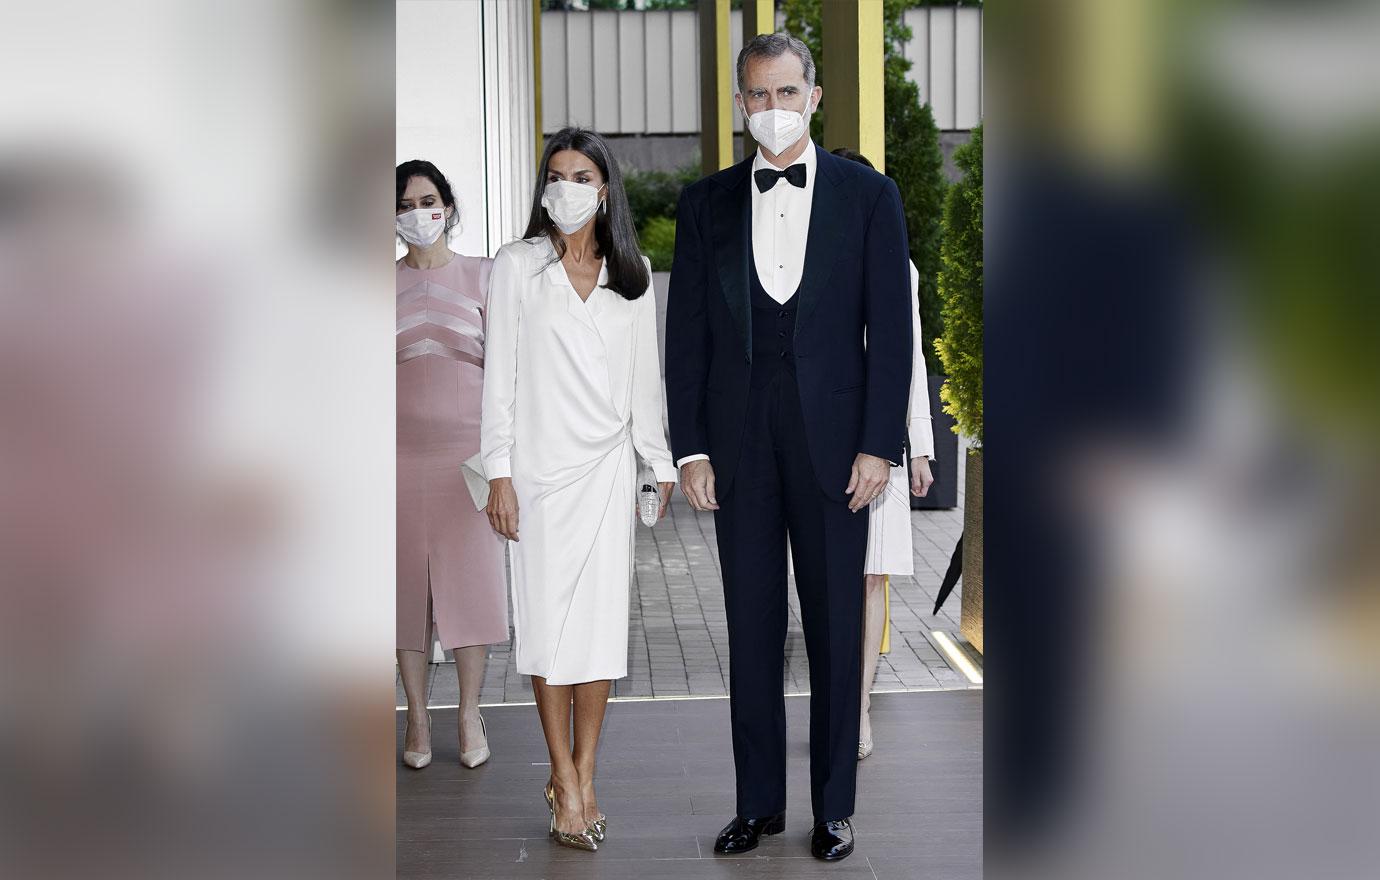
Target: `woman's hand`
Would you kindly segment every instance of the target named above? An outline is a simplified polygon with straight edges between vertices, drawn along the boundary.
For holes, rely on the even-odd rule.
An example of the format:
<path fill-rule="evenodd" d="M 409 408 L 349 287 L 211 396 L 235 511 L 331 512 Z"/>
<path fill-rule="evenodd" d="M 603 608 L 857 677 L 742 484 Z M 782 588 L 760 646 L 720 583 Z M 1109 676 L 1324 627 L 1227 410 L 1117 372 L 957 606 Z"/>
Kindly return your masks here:
<path fill-rule="evenodd" d="M 512 541 L 518 541 L 518 500 L 510 477 L 500 477 L 490 480 L 490 494 L 485 510 L 491 525 L 495 532 Z"/>
<path fill-rule="evenodd" d="M 934 480 L 930 467 L 929 458 L 922 456 L 911 459 L 911 492 L 917 497 L 925 497 Z"/>
<path fill-rule="evenodd" d="M 661 504 L 658 517 L 658 521 L 664 518 L 669 506 L 670 498 L 675 485 L 675 482 L 659 482 L 658 484 Z"/>

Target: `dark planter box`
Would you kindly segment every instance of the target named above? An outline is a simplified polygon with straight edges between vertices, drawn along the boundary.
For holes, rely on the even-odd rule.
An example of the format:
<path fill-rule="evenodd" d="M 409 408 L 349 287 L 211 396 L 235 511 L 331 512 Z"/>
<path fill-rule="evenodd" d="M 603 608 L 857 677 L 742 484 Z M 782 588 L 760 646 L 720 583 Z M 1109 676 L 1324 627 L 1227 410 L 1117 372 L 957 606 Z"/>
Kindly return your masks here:
<path fill-rule="evenodd" d="M 934 482 L 925 497 L 919 498 L 912 495 L 910 499 L 911 509 L 953 509 L 957 507 L 958 458 L 959 454 L 958 435 L 953 432 L 954 419 L 943 411 L 939 391 L 946 377 L 939 375 L 929 375 L 928 387 L 935 447 L 935 460 L 930 463 Z"/>

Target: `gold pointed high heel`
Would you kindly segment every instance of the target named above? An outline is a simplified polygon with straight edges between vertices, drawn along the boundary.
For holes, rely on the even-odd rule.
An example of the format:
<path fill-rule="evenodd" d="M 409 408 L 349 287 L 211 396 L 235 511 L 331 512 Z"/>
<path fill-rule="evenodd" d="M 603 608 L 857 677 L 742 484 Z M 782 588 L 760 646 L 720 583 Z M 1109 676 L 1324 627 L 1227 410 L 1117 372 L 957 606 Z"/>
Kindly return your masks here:
<path fill-rule="evenodd" d="M 555 815 L 554 792 L 549 782 L 543 793 L 551 811 L 551 817 L 549 831 L 551 839 L 561 845 L 592 852 L 597 851 L 598 845 L 592 833 L 593 826 L 583 832 L 576 834 L 567 833 L 557 830 L 555 826 Z"/>
<path fill-rule="evenodd" d="M 597 842 L 603 842 L 606 836 L 607 822 L 606 816 L 601 813 L 588 827 L 587 832 Z M 555 811 L 553 786 L 549 783 L 543 791 L 553 816 Z"/>

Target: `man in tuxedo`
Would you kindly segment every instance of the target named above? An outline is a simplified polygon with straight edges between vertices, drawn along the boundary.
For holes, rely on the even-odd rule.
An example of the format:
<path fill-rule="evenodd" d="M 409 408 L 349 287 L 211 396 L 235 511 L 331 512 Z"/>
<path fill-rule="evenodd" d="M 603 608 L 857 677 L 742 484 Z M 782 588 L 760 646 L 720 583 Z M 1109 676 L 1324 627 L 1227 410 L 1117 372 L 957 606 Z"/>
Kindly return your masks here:
<path fill-rule="evenodd" d="M 810 669 L 812 854 L 825 860 L 842 859 L 852 852 L 868 505 L 887 485 L 888 468 L 902 463 L 912 352 L 907 235 L 898 189 L 886 176 L 820 149 L 809 138 L 809 119 L 822 98 L 809 49 L 796 38 L 780 33 L 753 37 L 738 56 L 736 99 L 760 148 L 752 157 L 686 187 L 680 199 L 668 304 L 666 370 L 671 437 L 684 491 L 695 510 L 715 512 L 729 633 L 732 735 L 737 780 L 737 815 L 718 836 L 716 852 L 744 852 L 755 848 L 761 835 L 783 831 L 786 796 L 784 645 L 787 623 L 787 538 L 791 549 Z"/>

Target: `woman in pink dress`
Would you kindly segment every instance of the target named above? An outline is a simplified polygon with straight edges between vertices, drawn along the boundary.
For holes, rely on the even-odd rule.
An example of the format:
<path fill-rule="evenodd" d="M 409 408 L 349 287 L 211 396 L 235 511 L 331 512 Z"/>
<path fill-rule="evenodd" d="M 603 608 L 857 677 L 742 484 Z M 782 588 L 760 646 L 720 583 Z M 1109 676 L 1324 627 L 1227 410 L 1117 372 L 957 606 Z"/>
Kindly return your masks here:
<path fill-rule="evenodd" d="M 495 534 L 467 488 L 460 465 L 479 451 L 486 306 L 491 259 L 458 255 L 448 248 L 448 234 L 461 217 L 449 182 L 432 163 L 414 159 L 396 167 L 396 229 L 409 251 L 397 264 L 397 540 L 397 659 L 409 706 L 403 758 L 406 765 L 419 770 L 431 761 L 431 732 L 425 689 L 433 627 L 443 648 L 453 650 L 460 691 L 458 718 L 460 762 L 469 768 L 480 765 L 490 756 L 478 703 L 489 644 L 508 641 L 503 539 Z"/>

